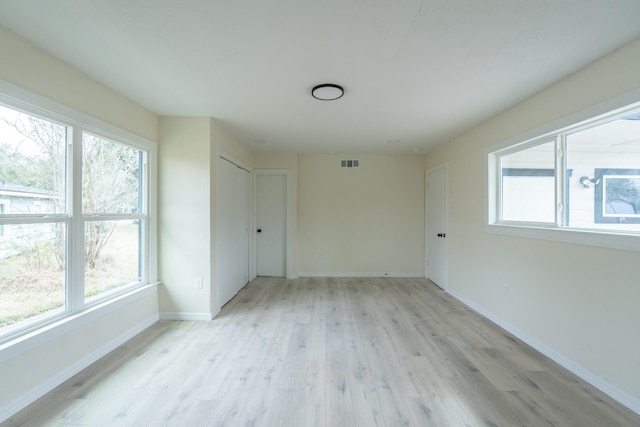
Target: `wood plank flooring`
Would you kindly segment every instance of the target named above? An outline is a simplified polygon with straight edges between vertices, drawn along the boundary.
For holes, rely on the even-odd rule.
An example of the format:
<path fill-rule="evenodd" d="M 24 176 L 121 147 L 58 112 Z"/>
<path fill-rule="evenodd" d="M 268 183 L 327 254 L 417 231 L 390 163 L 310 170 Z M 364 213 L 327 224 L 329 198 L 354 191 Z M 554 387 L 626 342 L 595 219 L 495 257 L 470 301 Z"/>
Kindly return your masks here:
<path fill-rule="evenodd" d="M 640 417 L 464 306 L 424 279 L 307 278 L 294 280 L 259 278 L 243 288 L 213 322 L 160 321 L 1 425 L 10 426 L 446 426 L 640 426 Z"/>

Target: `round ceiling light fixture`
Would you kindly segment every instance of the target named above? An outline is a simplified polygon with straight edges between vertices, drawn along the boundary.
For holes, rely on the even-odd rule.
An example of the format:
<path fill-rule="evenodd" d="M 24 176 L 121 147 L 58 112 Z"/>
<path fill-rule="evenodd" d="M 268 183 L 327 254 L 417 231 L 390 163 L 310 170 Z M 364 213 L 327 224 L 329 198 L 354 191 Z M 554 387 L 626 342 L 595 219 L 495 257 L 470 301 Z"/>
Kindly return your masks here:
<path fill-rule="evenodd" d="M 344 95 L 344 90 L 342 86 L 335 84 L 326 83 L 324 84 L 320 84 L 316 86 L 312 89 L 311 93 L 313 97 L 319 100 L 327 101 L 336 100 L 340 98 Z"/>

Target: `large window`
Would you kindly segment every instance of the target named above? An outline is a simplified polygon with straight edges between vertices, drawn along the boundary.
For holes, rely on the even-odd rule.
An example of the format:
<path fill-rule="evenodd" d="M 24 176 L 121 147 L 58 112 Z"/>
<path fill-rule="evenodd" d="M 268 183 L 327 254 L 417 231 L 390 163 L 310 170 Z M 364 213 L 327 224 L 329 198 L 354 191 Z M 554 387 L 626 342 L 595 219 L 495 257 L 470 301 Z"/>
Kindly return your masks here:
<path fill-rule="evenodd" d="M 12 106 L 0 104 L 0 341 L 41 326 L 149 283 L 150 244 L 149 233 L 149 160 L 154 148 L 152 143 L 113 129 L 83 123 L 75 117 L 68 117 L 34 107 L 32 112 L 25 105 Z"/>
<path fill-rule="evenodd" d="M 488 152 L 489 174 L 489 201 L 488 224 L 492 232 L 501 228 L 513 231 L 519 227 L 539 230 L 576 231 L 587 233 L 590 239 L 597 239 L 603 235 L 627 238 L 624 248 L 636 246 L 640 251 L 640 141 L 640 108 L 636 105 L 561 128 L 530 139 L 504 144 Z M 542 232 L 539 236 L 557 236 L 562 235 Z M 629 245 L 628 236 L 636 240 Z"/>

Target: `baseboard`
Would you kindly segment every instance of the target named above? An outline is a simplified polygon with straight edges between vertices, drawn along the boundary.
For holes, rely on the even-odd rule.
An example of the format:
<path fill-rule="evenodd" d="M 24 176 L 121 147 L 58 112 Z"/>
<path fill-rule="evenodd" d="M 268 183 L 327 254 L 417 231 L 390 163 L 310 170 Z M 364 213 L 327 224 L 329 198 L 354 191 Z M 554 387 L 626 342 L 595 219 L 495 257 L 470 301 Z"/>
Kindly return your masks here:
<path fill-rule="evenodd" d="M 447 288 L 445 291 L 452 296 L 473 310 L 507 331 L 535 349 L 570 371 L 582 379 L 600 390 L 626 407 L 640 415 L 640 399 L 630 395 L 604 380 L 587 369 L 569 359 L 555 350 L 525 333 L 516 327 L 505 321 L 501 318 L 455 291 Z"/>
<path fill-rule="evenodd" d="M 309 272 L 304 272 L 302 273 L 298 273 L 298 277 L 329 277 L 362 278 L 373 277 L 377 278 L 381 277 L 402 278 L 424 278 L 424 272 L 414 273 L 404 273 L 382 272 Z"/>
<path fill-rule="evenodd" d="M 0 423 L 4 421 L 49 392 L 95 362 L 120 346 L 158 321 L 159 319 L 158 314 L 151 316 L 126 332 L 111 340 L 93 352 L 84 357 L 72 365 L 56 374 L 36 387 L 9 402 L 0 408 Z"/>
<path fill-rule="evenodd" d="M 212 320 L 217 313 L 201 312 L 160 312 L 160 320 L 198 321 L 201 320 L 208 321 Z"/>

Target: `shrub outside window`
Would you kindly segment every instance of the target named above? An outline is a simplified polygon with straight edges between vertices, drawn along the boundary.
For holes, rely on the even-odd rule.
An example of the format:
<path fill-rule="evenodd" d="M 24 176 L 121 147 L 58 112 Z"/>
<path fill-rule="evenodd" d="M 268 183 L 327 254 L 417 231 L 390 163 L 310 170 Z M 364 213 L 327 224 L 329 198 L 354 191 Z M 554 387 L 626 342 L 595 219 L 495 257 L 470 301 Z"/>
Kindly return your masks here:
<path fill-rule="evenodd" d="M 67 142 L 70 130 L 67 126 L 0 106 L 0 196 L 3 208 L 0 212 L 0 225 L 2 232 L 0 239 L 0 332 L 16 330 L 16 326 L 27 320 L 41 319 L 62 313 L 66 310 L 65 285 L 65 272 L 67 264 L 67 242 L 69 219 L 67 201 Z"/>
<path fill-rule="evenodd" d="M 82 205 L 84 224 L 85 270 L 85 299 L 90 300 L 100 295 L 121 287 L 142 282 L 142 274 L 141 257 L 145 216 L 143 212 L 143 187 L 142 172 L 146 161 L 144 151 L 83 132 L 82 141 Z"/>

